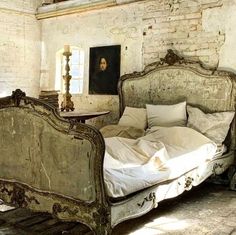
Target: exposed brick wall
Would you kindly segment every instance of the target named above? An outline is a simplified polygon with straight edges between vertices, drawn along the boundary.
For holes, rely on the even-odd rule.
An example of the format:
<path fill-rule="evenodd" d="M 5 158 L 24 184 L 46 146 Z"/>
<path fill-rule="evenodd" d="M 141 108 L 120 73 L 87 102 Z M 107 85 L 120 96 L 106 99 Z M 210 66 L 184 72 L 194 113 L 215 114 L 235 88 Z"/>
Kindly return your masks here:
<path fill-rule="evenodd" d="M 236 66 L 236 60 L 232 52 L 236 48 L 235 38 L 236 32 L 234 25 L 235 20 L 236 0 L 147 0 L 121 6 L 76 14 L 37 21 L 34 16 L 37 7 L 42 4 L 42 0 L 0 0 L 0 7 L 0 96 L 11 93 L 15 88 L 20 88 L 32 96 L 38 96 L 39 91 L 40 69 L 41 65 L 41 81 L 48 86 L 43 88 L 53 88 L 55 68 L 55 52 L 66 44 L 82 47 L 86 52 L 85 71 L 85 95 L 73 99 L 79 108 L 84 102 L 91 109 L 95 109 L 102 104 L 103 108 L 113 110 L 115 114 L 119 107 L 113 107 L 117 102 L 117 97 L 108 97 L 96 99 L 96 96 L 87 96 L 89 61 L 89 47 L 117 44 L 121 44 L 121 74 L 131 72 L 135 70 L 141 70 L 144 66 L 165 56 L 167 49 L 172 48 L 181 54 L 203 62 L 211 67 L 219 64 L 223 67 L 233 70 Z M 42 64 L 40 60 L 42 52 Z M 88 100 L 88 104 L 84 100 Z"/>
<path fill-rule="evenodd" d="M 36 7 L 42 2 L 38 0 L 10 0 L 12 1 L 5 0 L 1 0 L 0 3 L 0 65 L 0 96 L 9 95 L 11 91 L 17 88 L 20 88 L 26 91 L 27 95 L 34 96 L 38 96 L 39 90 L 40 66 L 40 56 L 41 44 L 40 39 L 41 37 L 40 24 L 35 17 L 35 13 Z"/>
<path fill-rule="evenodd" d="M 73 96 L 72 99 L 77 109 L 111 110 L 111 114 L 107 118 L 109 122 L 115 122 L 118 118 L 118 104 L 117 97 L 111 96 L 95 96 L 88 95 L 89 58 L 89 47 L 117 44 L 121 44 L 121 74 L 142 70 L 145 65 L 159 60 L 165 56 L 167 49 L 173 49 L 185 57 L 201 61 L 205 64 L 214 67 L 221 65 L 225 68 L 233 70 L 236 66 L 236 59 L 232 52 L 236 44 L 235 42 L 236 30 L 234 26 L 236 18 L 235 14 L 236 6 L 236 0 L 146 0 L 104 9 L 96 10 L 47 19 L 42 20 L 42 39 L 45 44 L 42 54 L 42 67 L 41 80 L 43 88 L 53 89 L 55 74 L 55 53 L 66 44 L 79 46 L 85 50 L 85 61 L 84 94 L 80 96 Z M 106 124 L 101 122 L 100 126 Z"/>
<path fill-rule="evenodd" d="M 143 63 L 146 65 L 157 60 L 165 55 L 167 49 L 170 48 L 175 49 L 185 56 L 189 56 L 193 59 L 200 60 L 204 63 L 214 67 L 218 65 L 219 59 L 219 51 L 225 40 L 224 32 L 218 31 L 212 31 L 210 32 L 203 29 L 202 14 L 205 9 L 212 8 L 222 7 L 222 0 L 206 0 L 202 1 L 186 0 L 155 0 L 145 2 L 143 21 Z"/>

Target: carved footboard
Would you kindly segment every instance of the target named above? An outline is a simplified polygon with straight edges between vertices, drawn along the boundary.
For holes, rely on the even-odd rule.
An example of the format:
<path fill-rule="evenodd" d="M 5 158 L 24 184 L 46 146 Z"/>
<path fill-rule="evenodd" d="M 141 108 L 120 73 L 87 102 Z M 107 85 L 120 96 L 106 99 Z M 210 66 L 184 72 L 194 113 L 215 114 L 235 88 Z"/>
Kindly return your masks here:
<path fill-rule="evenodd" d="M 86 224 L 98 234 L 103 234 L 110 231 L 110 212 L 104 190 L 103 171 L 103 160 L 105 148 L 104 141 L 99 131 L 94 128 L 84 124 L 78 124 L 74 125 L 59 117 L 55 109 L 51 106 L 36 99 L 26 97 L 22 91 L 16 90 L 11 96 L 0 99 L 0 146 L 1 152 L 0 163 L 1 167 L 0 176 L 0 196 L 6 203 L 13 204 L 20 207 L 27 207 L 34 210 L 39 211 L 49 212 L 64 220 L 79 221 Z"/>

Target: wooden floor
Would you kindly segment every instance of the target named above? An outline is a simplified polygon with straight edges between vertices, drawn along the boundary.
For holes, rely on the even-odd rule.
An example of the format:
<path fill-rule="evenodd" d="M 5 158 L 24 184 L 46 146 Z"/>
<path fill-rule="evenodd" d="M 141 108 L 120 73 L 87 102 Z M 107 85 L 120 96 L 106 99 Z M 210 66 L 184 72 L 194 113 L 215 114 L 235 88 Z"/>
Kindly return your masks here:
<path fill-rule="evenodd" d="M 0 212 L 0 235 L 36 235 L 40 234 L 47 235 L 57 235 L 61 234 L 70 235 L 90 235 L 94 234 L 89 230 L 89 228 L 81 224 L 77 223 L 71 223 L 73 222 L 68 223 L 57 220 L 59 219 L 54 218 L 50 215 L 45 213 L 38 213 L 32 212 L 26 209 L 19 208 L 13 209 L 5 211 Z M 4 208 L 4 205 L 0 205 L 0 207 Z"/>
<path fill-rule="evenodd" d="M 117 235 L 191 235 L 236 235 L 236 192 L 229 190 L 227 186 L 216 185 L 209 183 L 204 183 L 183 194 L 176 198 L 163 201 L 158 207 L 145 215 L 141 217 L 123 222 L 115 227 L 112 234 Z M 24 209 L 14 209 L 10 208 L 5 205 L 0 203 L 0 235 L 72 235 L 91 235 L 93 234 L 88 227 L 79 223 L 67 222 L 62 222 L 48 214 L 44 213 L 37 213 Z"/>

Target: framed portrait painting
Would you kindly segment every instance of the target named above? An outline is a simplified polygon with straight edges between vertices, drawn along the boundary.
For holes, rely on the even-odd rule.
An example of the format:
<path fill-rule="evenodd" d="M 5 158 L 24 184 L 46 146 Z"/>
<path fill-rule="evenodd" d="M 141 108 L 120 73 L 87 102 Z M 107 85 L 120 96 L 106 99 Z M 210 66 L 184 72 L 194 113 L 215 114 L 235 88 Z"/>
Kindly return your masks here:
<path fill-rule="evenodd" d="M 89 94 L 97 94 L 114 95 L 118 94 L 117 88 L 118 80 L 120 76 L 120 59 L 121 45 L 114 45 L 112 46 L 94 47 L 90 48 L 90 52 L 89 73 Z"/>

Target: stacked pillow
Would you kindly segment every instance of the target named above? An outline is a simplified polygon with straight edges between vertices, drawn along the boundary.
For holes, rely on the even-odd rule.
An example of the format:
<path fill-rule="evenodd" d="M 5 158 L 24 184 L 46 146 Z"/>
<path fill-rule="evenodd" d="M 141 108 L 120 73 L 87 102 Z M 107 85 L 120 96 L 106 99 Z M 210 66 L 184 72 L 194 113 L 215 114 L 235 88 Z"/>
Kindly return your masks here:
<path fill-rule="evenodd" d="M 180 103 L 172 105 L 154 105 L 148 104 L 146 105 L 146 109 L 144 108 L 140 108 L 126 107 L 122 116 L 119 121 L 118 125 L 123 126 L 130 126 L 141 129 L 146 129 L 146 127 L 150 128 L 154 126 L 162 126 L 166 127 L 177 126 L 186 126 L 187 119 L 186 110 L 186 101 Z"/>
<path fill-rule="evenodd" d="M 146 104 L 146 108 L 140 108 L 126 107 L 122 116 L 119 121 L 118 125 L 121 126 L 131 127 L 144 130 L 148 127 L 149 128 L 156 126 L 166 127 L 179 126 L 186 126 L 196 130 L 204 135 L 219 145 L 223 143 L 226 137 L 230 127 L 230 123 L 231 123 L 234 117 L 235 112 L 228 112 L 204 113 L 201 109 L 188 105 L 186 108 L 186 101 L 171 105 L 158 105 Z M 188 118 L 186 117 L 188 112 Z"/>
<path fill-rule="evenodd" d="M 225 112 L 205 113 L 201 110 L 198 108 L 187 105 L 188 119 L 188 121 L 187 126 L 196 130 L 204 135 L 216 143 L 216 144 L 221 145 L 224 141 L 226 137 L 235 113 L 233 112 Z"/>
<path fill-rule="evenodd" d="M 148 127 L 150 128 L 154 126 L 161 126 L 165 127 L 178 126 L 186 126 L 187 119 L 186 110 L 186 101 L 180 103 L 172 105 L 154 105 L 148 104 L 146 105 L 148 122 Z"/>
<path fill-rule="evenodd" d="M 133 127 L 139 129 L 146 129 L 147 125 L 147 116 L 146 109 L 144 108 L 135 108 L 126 106 L 123 114 L 119 121 L 118 125 L 122 126 L 126 126 Z"/>

